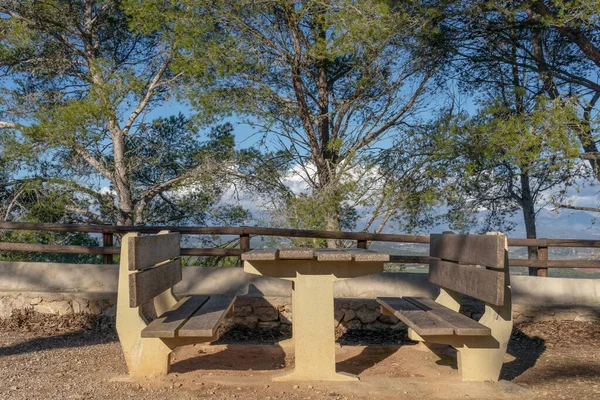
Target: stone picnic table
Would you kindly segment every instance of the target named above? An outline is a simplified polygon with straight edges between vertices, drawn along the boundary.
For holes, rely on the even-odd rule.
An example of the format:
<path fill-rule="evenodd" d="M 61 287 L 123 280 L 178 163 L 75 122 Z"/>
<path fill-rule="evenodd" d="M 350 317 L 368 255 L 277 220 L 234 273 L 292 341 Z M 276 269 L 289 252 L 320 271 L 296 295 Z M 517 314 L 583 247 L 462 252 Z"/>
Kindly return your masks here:
<path fill-rule="evenodd" d="M 351 381 L 359 378 L 354 375 L 336 372 L 335 365 L 334 293 L 333 288 L 335 280 L 352 278 L 382 272 L 385 262 L 389 261 L 389 254 L 365 249 L 270 248 L 272 249 L 254 249 L 241 255 L 246 273 L 275 277 L 292 281 L 293 342 L 295 349 L 295 370 L 273 378 L 279 381 L 302 380 Z"/>

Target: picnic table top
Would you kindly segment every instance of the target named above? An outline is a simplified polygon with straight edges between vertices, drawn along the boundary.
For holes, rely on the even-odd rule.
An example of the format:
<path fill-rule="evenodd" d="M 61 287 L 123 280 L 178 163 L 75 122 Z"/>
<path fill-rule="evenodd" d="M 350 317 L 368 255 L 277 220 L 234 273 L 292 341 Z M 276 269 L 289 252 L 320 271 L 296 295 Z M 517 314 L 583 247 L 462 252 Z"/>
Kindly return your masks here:
<path fill-rule="evenodd" d="M 241 255 L 241 259 L 245 261 L 263 261 L 286 260 L 314 260 L 324 262 L 328 261 L 365 262 L 389 262 L 390 258 L 389 254 L 367 249 L 337 249 L 315 248 L 269 248 L 265 249 L 256 249 L 246 252 Z"/>

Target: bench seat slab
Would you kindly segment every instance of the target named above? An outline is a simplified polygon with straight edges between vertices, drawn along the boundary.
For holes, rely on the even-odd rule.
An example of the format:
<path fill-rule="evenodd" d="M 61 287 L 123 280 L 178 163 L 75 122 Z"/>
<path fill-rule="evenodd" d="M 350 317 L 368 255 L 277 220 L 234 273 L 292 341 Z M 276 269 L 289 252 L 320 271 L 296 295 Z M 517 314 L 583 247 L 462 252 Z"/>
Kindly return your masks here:
<path fill-rule="evenodd" d="M 210 338 L 214 336 L 221 322 L 234 303 L 236 296 L 228 294 L 221 294 L 217 295 L 211 295 L 204 305 L 198 310 L 193 315 L 178 332 L 178 337 L 199 337 Z"/>
<path fill-rule="evenodd" d="M 485 326 L 470 318 L 464 315 L 454 311 L 430 299 L 421 297 L 414 298 L 412 297 L 403 297 L 403 299 L 408 301 L 431 314 L 435 317 L 439 318 L 450 324 L 453 328 L 456 335 L 465 336 L 490 336 L 491 332 L 490 328 Z"/>
<path fill-rule="evenodd" d="M 186 296 L 176 303 L 172 308 L 161 315 L 153 321 L 145 328 L 141 332 L 141 337 L 146 338 L 173 338 L 177 336 L 177 331 L 210 297 L 206 295 L 194 295 L 192 296 Z"/>
<path fill-rule="evenodd" d="M 412 303 L 401 298 L 389 297 L 379 297 L 376 301 L 383 306 L 411 328 L 418 334 L 422 336 L 433 335 L 452 335 L 454 332 L 454 327 L 447 322 L 433 315 Z"/>

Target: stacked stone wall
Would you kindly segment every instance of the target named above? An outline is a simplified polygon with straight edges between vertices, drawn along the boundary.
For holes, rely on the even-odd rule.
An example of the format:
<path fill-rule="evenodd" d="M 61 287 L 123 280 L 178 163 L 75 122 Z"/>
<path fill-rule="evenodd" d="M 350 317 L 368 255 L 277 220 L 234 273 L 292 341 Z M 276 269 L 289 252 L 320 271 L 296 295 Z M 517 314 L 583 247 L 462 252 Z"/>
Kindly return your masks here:
<path fill-rule="evenodd" d="M 31 309 L 37 313 L 56 315 L 86 314 L 115 316 L 116 294 L 56 293 L 21 293 L 7 292 L 0 294 L 0 319 L 9 318 L 13 310 Z M 291 297 L 267 297 L 239 296 L 234 305 L 232 313 L 225 320 L 230 325 L 242 325 L 252 328 L 273 328 L 290 326 L 293 321 Z M 343 330 L 363 329 L 370 330 L 403 329 L 407 327 L 395 317 L 382 314 L 380 306 L 374 299 L 335 299 L 334 326 Z M 566 306 L 544 306 L 513 304 L 513 317 L 516 324 L 530 322 L 553 321 L 600 321 L 600 307 Z M 461 308 L 462 313 L 477 320 L 485 312 L 482 303 L 466 301 Z"/>

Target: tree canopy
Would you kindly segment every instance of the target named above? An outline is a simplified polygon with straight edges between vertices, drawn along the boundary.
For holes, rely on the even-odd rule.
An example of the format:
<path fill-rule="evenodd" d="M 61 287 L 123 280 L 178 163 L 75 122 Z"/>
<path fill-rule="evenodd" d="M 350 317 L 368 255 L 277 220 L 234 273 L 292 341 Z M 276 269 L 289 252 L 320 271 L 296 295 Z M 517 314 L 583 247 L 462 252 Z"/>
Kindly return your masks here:
<path fill-rule="evenodd" d="M 395 137 L 412 122 L 416 121 L 427 94 L 433 91 L 433 78 L 441 57 L 438 53 L 422 51 L 424 44 L 431 39 L 428 19 L 418 12 L 418 2 L 405 2 L 392 5 L 379 1 L 296 1 L 242 2 L 183 0 L 166 7 L 162 3 L 130 2 L 130 7 L 149 32 L 168 32 L 178 50 L 172 68 L 191 82 L 185 88 L 185 94 L 203 117 L 236 115 L 265 137 L 272 163 L 288 167 L 283 169 L 303 180 L 305 189 L 300 193 L 286 191 L 277 205 L 277 215 L 284 217 L 282 223 L 297 227 L 336 229 L 354 227 L 359 203 L 365 194 L 376 190 L 394 198 L 369 209 L 383 215 L 400 211 L 404 202 L 399 193 L 380 184 L 381 148 L 396 145 Z"/>
<path fill-rule="evenodd" d="M 0 6 L 0 214 L 4 220 L 22 220 L 132 224 L 243 224 L 253 220 L 250 212 L 226 196 L 240 192 L 268 213 L 263 223 L 287 227 L 338 230 L 422 229 L 444 221 L 459 229 L 511 229 L 514 221 L 507 217 L 521 210 L 528 237 L 536 237 L 535 215 L 550 202 L 561 205 L 568 189 L 593 176 L 600 181 L 600 155 L 597 144 L 600 65 L 600 6 L 594 1 L 559 2 L 542 0 L 504 1 L 271 0 L 267 1 L 175 0 L 170 2 L 133 0 L 6 0 Z M 245 126 L 250 145 L 240 145 L 235 126 Z"/>
<path fill-rule="evenodd" d="M 182 77 L 170 69 L 175 55 L 168 39 L 158 33 L 146 34 L 137 29 L 118 1 L 11 0 L 0 5 L 0 76 L 2 82 L 0 101 L 0 128 L 4 128 L 1 144 L 3 163 L 13 169 L 3 184 L 13 195 L 4 212 L 5 219 L 23 218 L 23 211 L 15 205 L 23 203 L 22 198 L 34 192 L 39 201 L 50 200 L 63 206 L 62 219 L 96 223 L 137 224 L 171 222 L 205 224 L 216 219 L 224 224 L 230 211 L 234 221 L 239 222 L 248 216 L 237 207 L 224 207 L 219 201 L 227 186 L 217 164 L 234 154 L 234 144 L 231 125 L 216 126 L 205 139 L 195 125 L 181 114 L 157 119 L 152 111 L 170 101 Z"/>

